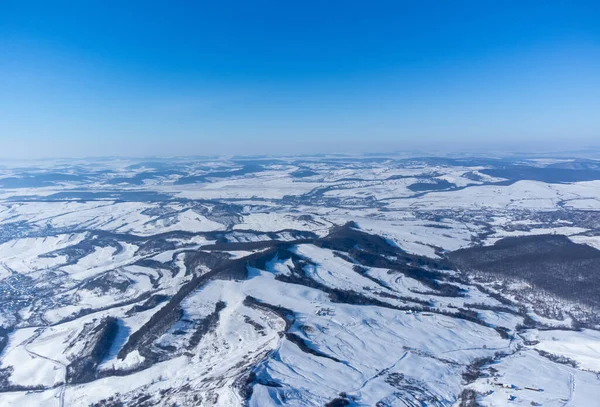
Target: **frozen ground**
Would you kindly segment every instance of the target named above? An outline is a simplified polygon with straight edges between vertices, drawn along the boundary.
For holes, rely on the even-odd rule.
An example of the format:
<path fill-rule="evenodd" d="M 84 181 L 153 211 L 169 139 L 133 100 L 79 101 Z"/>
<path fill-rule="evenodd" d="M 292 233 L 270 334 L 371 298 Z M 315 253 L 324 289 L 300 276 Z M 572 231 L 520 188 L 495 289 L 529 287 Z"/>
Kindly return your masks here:
<path fill-rule="evenodd" d="M 249 159 L 118 160 L 34 163 L 0 171 L 0 405 L 15 406 L 188 406 L 468 406 L 596 406 L 600 389 L 600 268 L 600 162 L 593 160 L 449 158 L 337 157 Z M 476 269 L 465 267 L 453 257 L 466 248 Z M 536 280 L 540 263 L 557 272 L 543 275 L 547 285 Z M 514 264 L 521 274 L 513 275 L 497 264 Z M 502 250 L 507 240 L 524 238 L 513 242 L 515 250 Z"/>

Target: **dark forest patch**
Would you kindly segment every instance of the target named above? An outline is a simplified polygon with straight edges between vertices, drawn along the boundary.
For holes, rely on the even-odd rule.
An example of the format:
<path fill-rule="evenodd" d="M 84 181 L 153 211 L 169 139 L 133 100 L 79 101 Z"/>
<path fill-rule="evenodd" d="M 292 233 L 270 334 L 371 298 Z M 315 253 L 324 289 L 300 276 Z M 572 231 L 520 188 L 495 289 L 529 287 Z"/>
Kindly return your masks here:
<path fill-rule="evenodd" d="M 430 182 L 419 182 L 411 184 L 407 188 L 414 192 L 419 192 L 430 191 L 443 190 L 451 188 L 456 186 L 456 185 L 446 180 L 441 180 L 435 179 Z"/>
<path fill-rule="evenodd" d="M 568 300 L 584 303 L 596 307 L 600 306 L 600 251 L 586 245 L 575 244 L 565 236 L 555 235 L 539 235 L 535 236 L 514 237 L 502 239 L 492 246 L 466 248 L 448 254 L 448 258 L 460 269 L 465 272 L 478 272 L 506 278 L 522 279 L 529 283 L 535 288 L 541 289 Z"/>

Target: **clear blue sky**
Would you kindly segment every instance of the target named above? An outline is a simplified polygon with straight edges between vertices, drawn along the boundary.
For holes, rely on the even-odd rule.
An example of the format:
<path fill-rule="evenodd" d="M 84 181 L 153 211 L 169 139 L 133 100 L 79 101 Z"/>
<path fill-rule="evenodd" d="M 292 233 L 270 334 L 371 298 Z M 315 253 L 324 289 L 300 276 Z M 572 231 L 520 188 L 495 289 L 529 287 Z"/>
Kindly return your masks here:
<path fill-rule="evenodd" d="M 600 144 L 600 1 L 351 1 L 66 1 L 0 0 L 0 156 L 160 155 L 265 153 L 386 151 L 417 147 L 478 147 L 519 145 L 527 149 L 536 145 L 577 147 Z"/>

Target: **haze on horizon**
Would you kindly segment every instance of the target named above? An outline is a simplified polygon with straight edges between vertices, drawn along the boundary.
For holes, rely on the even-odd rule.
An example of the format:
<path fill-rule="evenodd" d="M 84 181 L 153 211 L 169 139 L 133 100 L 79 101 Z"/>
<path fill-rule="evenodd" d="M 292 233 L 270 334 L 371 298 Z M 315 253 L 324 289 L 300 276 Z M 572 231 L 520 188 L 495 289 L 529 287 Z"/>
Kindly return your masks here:
<path fill-rule="evenodd" d="M 397 151 L 409 148 L 463 149 L 520 148 L 525 150 L 600 147 L 600 3 L 587 1 L 427 2 L 390 1 L 296 2 L 257 1 L 187 2 L 121 2 L 7 1 L 0 4 L 0 147 L 3 157 L 125 156 Z"/>

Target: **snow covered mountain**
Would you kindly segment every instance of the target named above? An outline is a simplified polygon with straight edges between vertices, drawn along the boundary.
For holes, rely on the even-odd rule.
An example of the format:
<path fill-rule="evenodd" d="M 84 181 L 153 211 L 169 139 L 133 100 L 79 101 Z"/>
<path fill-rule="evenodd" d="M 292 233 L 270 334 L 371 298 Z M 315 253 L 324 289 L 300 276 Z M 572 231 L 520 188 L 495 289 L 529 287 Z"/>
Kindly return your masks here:
<path fill-rule="evenodd" d="M 600 161 L 587 159 L 323 157 L 136 160 L 114 159 L 21 163 L 0 168 L 0 405 L 25 406 L 478 406 L 530 405 L 595 407 L 600 389 Z"/>

